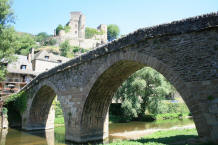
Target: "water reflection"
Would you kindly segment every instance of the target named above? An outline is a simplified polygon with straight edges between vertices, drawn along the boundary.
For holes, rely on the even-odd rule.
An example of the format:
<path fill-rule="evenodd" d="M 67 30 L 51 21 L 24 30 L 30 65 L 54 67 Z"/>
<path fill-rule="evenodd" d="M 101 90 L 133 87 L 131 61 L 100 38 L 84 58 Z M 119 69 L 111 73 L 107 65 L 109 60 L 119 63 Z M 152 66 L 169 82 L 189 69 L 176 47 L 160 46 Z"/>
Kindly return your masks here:
<path fill-rule="evenodd" d="M 55 135 L 54 130 L 55 129 L 48 129 L 50 130 L 46 130 L 45 134 L 47 143 L 49 145 L 55 145 L 55 140 L 54 133 Z"/>
<path fill-rule="evenodd" d="M 8 133 L 8 129 L 1 129 L 0 132 L 0 145 L 5 145 L 7 133 Z"/>
<path fill-rule="evenodd" d="M 64 126 L 59 126 L 61 127 L 55 127 L 55 129 L 48 130 L 44 131 L 36 131 L 26 132 L 19 130 L 11 129 L 1 130 L 1 145 L 73 145 L 73 143 L 67 142 L 65 140 L 65 130 Z M 145 130 L 150 129 L 170 128 L 174 126 L 182 126 L 186 125 L 193 124 L 193 121 L 189 119 L 184 119 L 186 120 L 171 120 L 147 123 L 145 122 L 140 122 L 120 123 L 114 123 L 109 125 L 109 134 L 110 132 L 109 138 L 106 142 L 107 144 L 108 140 L 111 142 L 116 139 L 126 139 L 122 137 L 114 135 L 115 134 L 123 134 L 127 132 L 137 131 L 141 131 Z M 6 142 L 5 140 L 6 137 Z"/>

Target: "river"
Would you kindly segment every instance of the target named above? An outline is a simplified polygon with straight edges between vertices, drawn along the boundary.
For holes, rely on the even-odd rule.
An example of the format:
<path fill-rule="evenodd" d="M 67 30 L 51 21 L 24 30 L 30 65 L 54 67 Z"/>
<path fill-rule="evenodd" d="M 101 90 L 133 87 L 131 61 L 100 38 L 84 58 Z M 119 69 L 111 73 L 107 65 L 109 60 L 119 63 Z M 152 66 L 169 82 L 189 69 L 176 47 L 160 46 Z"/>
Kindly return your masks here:
<path fill-rule="evenodd" d="M 179 128 L 186 127 L 194 127 L 194 122 L 190 119 L 185 119 L 181 120 L 170 120 L 151 122 L 141 122 L 119 123 L 113 123 L 109 125 L 109 142 L 112 142 L 117 139 L 133 139 L 138 138 L 147 134 L 149 134 L 158 130 L 169 129 L 177 127 Z M 64 126 L 60 126 L 55 128 L 54 130 L 40 131 L 25 132 L 20 130 L 12 129 L 11 128 L 2 130 L 1 140 L 0 144 L 3 145 L 48 145 L 71 145 L 70 143 L 66 143 L 65 140 L 65 130 Z"/>

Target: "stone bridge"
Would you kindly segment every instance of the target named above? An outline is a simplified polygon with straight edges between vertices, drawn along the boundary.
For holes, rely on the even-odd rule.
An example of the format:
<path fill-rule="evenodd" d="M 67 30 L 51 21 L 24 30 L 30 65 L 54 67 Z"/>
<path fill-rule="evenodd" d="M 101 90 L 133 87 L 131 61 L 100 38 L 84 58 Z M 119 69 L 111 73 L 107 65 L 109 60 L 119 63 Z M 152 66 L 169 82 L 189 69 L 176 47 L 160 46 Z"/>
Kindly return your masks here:
<path fill-rule="evenodd" d="M 93 50 L 39 75 L 23 89 L 28 93 L 27 109 L 22 115 L 22 128 L 26 130 L 43 129 L 54 128 L 54 112 L 52 106 L 53 99 L 57 95 L 63 109 L 66 132 L 66 140 L 77 142 L 83 142 L 101 140 L 108 136 L 108 111 L 113 95 L 121 84 L 132 74 L 138 70 L 146 66 L 151 67 L 164 75 L 174 86 L 181 95 L 191 112 L 198 132 L 199 136 L 218 143 L 218 12 L 169 23 L 147 28 L 140 29 L 124 37 Z"/>

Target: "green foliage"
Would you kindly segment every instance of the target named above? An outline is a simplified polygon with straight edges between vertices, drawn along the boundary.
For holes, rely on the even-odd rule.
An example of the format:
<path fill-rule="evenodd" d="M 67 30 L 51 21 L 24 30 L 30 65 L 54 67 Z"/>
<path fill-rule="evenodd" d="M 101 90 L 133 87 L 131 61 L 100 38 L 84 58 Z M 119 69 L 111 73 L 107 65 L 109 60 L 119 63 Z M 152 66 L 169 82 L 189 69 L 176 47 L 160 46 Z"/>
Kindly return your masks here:
<path fill-rule="evenodd" d="M 98 30 L 94 28 L 86 27 L 85 32 L 85 38 L 88 39 L 92 38 L 94 35 L 103 35 L 104 32 L 102 31 L 98 31 Z"/>
<path fill-rule="evenodd" d="M 73 58 L 76 54 L 80 53 L 79 54 L 87 52 L 89 50 L 81 48 L 77 46 L 71 46 L 68 41 L 66 41 L 60 45 L 60 48 L 61 56 L 66 56 L 64 57 Z"/>
<path fill-rule="evenodd" d="M 4 105 L 6 106 L 10 104 L 14 107 L 13 108 L 21 114 L 26 110 L 27 104 L 27 93 L 24 91 L 22 91 L 16 94 L 13 94 L 6 99 L 8 100 L 5 100 Z"/>
<path fill-rule="evenodd" d="M 15 52 L 16 54 L 27 55 L 29 52 L 31 48 L 36 47 L 36 43 L 34 38 L 35 37 L 31 35 L 26 33 L 16 33 L 16 39 L 15 44 L 16 42 Z"/>
<path fill-rule="evenodd" d="M 55 116 L 56 118 L 61 117 L 63 117 L 63 114 L 60 102 L 59 101 L 55 101 L 55 105 L 54 103 L 55 107 Z"/>
<path fill-rule="evenodd" d="M 211 100 L 209 101 L 216 99 L 212 96 L 208 96 L 208 100 Z"/>
<path fill-rule="evenodd" d="M 57 124 L 64 124 L 64 117 L 63 116 L 61 117 L 55 117 L 55 119 L 54 123 Z"/>
<path fill-rule="evenodd" d="M 14 21 L 13 14 L 12 10 L 11 9 L 10 1 L 8 0 L 0 0 L 0 61 L 0 80 L 2 80 L 5 78 L 6 70 L 4 63 L 9 63 L 16 59 L 13 56 L 14 52 L 15 43 L 14 43 L 16 39 L 15 36 L 15 32 L 14 28 L 10 26 L 10 23 Z"/>
<path fill-rule="evenodd" d="M 46 40 L 44 44 L 46 46 L 55 45 L 57 42 L 57 40 L 52 38 L 50 38 Z"/>
<path fill-rule="evenodd" d="M 40 43 L 41 46 L 45 46 L 54 45 L 58 42 L 54 39 L 53 39 L 51 35 L 49 35 L 45 32 L 42 32 L 38 33 L 35 37 L 35 41 Z"/>
<path fill-rule="evenodd" d="M 5 115 L 7 115 L 8 109 L 5 107 L 2 108 L 2 113 Z"/>
<path fill-rule="evenodd" d="M 181 119 L 182 118 L 184 114 L 178 113 L 167 113 L 163 114 L 157 114 L 155 117 L 156 120 L 168 120 L 171 119 L 169 120 L 176 119 Z M 185 115 L 188 116 L 188 115 L 189 114 Z"/>
<path fill-rule="evenodd" d="M 108 144 L 109 145 L 144 145 L 161 145 L 176 144 L 179 142 L 183 142 L 186 140 L 195 138 L 196 139 L 198 138 L 197 134 L 197 130 L 195 129 L 187 129 L 179 130 L 180 129 L 176 130 L 160 131 L 159 131 L 146 136 L 139 139 L 133 140 L 118 141 Z M 204 145 L 202 144 L 194 144 L 197 145 Z M 181 143 L 181 145 L 183 144 L 185 143 Z M 188 144 L 191 145 L 193 144 Z M 213 145 L 212 143 L 211 145 Z"/>
<path fill-rule="evenodd" d="M 145 117 L 145 113 L 146 111 L 151 114 L 157 114 L 158 112 L 157 106 L 159 106 L 161 100 L 163 100 L 165 96 L 169 93 L 173 91 L 172 87 L 171 86 L 162 75 L 153 69 L 148 67 L 147 67 L 138 71 L 128 78 L 122 85 L 118 90 L 115 95 L 114 98 L 122 101 L 123 115 L 125 117 L 130 119 L 131 120 L 134 118 L 141 118 Z"/>
<path fill-rule="evenodd" d="M 13 22 L 14 18 L 13 11 L 11 9 L 10 1 L 8 0 L 0 0 L 0 31 L 2 28 L 2 26 L 4 26 L 11 22 Z"/>
<path fill-rule="evenodd" d="M 61 30 L 64 30 L 66 33 L 70 31 L 71 27 L 68 25 L 62 26 L 60 23 L 56 29 L 56 34 L 58 35 Z"/>
<path fill-rule="evenodd" d="M 153 112 L 150 113 L 155 114 L 176 114 L 174 113 L 179 114 L 189 114 L 189 110 L 186 105 L 185 103 L 172 103 L 164 101 L 160 101 L 156 107 L 156 110 L 155 108 L 156 112 L 155 113 Z"/>
<path fill-rule="evenodd" d="M 108 24 L 107 31 L 107 36 L 109 41 L 111 41 L 118 38 L 119 34 L 120 34 L 120 30 L 118 26 L 114 24 L 110 24 L 109 26 Z"/>
<path fill-rule="evenodd" d="M 147 67 L 138 71 L 129 77 L 122 85 L 115 94 L 114 97 L 115 100 L 120 100 L 122 103 L 120 112 L 121 112 L 120 116 L 127 122 L 133 120 L 137 120 L 150 121 L 156 119 L 161 119 L 161 116 L 159 114 L 162 114 L 162 119 L 171 118 L 180 118 L 184 116 L 189 114 L 189 111 L 187 107 L 184 103 L 172 103 L 166 100 L 166 96 L 171 98 L 171 95 L 175 93 L 175 89 L 164 77 L 164 76 L 159 73 L 151 68 Z M 163 118 L 165 113 L 167 117 Z M 149 114 L 153 117 L 148 117 Z M 159 117 L 155 118 L 158 114 Z M 122 119 L 121 122 L 125 122 Z M 171 113 L 171 117 L 169 117 L 170 115 Z"/>
<path fill-rule="evenodd" d="M 61 54 L 59 55 L 71 58 L 74 57 L 73 54 L 70 53 L 71 48 L 72 46 L 68 43 L 70 42 L 66 41 L 60 44 L 60 50 Z"/>
<path fill-rule="evenodd" d="M 58 35 L 60 31 L 64 29 L 62 25 L 60 23 L 56 29 L 56 34 Z"/>
<path fill-rule="evenodd" d="M 64 28 L 64 29 L 66 33 L 70 31 L 71 27 L 68 25 L 67 24 Z"/>
<path fill-rule="evenodd" d="M 38 33 L 35 37 L 35 39 L 37 42 L 41 42 L 40 43 L 45 41 L 46 40 L 50 37 L 46 32 L 42 32 Z"/>

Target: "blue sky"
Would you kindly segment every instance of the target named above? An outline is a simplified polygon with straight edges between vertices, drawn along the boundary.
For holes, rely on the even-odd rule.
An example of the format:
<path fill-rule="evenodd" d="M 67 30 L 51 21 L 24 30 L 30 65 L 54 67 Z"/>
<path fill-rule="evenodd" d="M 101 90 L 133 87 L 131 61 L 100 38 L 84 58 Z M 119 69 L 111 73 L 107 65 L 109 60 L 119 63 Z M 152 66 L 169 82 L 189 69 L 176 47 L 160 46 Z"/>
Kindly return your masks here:
<path fill-rule="evenodd" d="M 58 24 L 64 25 L 70 20 L 70 11 L 81 11 L 86 17 L 86 26 L 91 27 L 96 27 L 100 24 L 117 24 L 121 30 L 121 34 L 126 34 L 141 28 L 168 22 L 202 14 L 218 11 L 218 0 L 13 0 L 12 7 L 15 13 L 16 19 L 15 30 L 22 32 L 26 32 L 34 34 L 41 32 L 46 32 L 52 35 L 54 30 Z"/>

